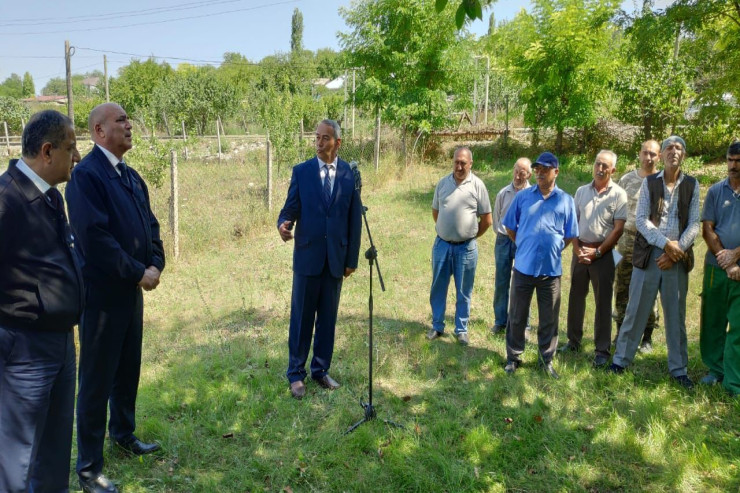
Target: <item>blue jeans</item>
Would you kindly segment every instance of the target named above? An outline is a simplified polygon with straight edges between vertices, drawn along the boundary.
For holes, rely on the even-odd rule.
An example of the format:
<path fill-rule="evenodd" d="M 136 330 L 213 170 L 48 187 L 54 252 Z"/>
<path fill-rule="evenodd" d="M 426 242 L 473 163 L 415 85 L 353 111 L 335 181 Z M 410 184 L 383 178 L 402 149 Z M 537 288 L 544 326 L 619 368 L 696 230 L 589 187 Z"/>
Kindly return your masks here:
<path fill-rule="evenodd" d="M 507 235 L 497 234 L 494 253 L 495 257 L 495 280 L 493 305 L 495 320 L 494 324 L 498 326 L 506 326 L 508 319 L 509 298 L 512 268 L 516 251 L 516 245 Z"/>
<path fill-rule="evenodd" d="M 432 312 L 432 328 L 440 333 L 444 332 L 444 322 L 448 289 L 450 277 L 454 277 L 456 292 L 455 333 L 467 332 L 470 315 L 470 306 L 478 256 L 477 241 L 473 239 L 458 245 L 454 245 L 436 237 L 432 253 L 432 272 L 433 276 L 430 297 L 430 301 Z"/>

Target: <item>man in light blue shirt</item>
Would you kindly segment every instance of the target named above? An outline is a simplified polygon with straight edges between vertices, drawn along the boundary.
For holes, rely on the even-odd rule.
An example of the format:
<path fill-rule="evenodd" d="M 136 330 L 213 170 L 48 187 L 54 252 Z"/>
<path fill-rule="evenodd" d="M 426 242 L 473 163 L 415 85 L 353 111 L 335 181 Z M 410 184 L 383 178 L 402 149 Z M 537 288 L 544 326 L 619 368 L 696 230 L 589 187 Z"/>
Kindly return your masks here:
<path fill-rule="evenodd" d="M 575 205 L 572 197 L 558 188 L 555 183 L 559 170 L 559 161 L 553 154 L 546 152 L 541 154 L 532 166 L 538 184 L 517 194 L 503 220 L 503 224 L 517 248 L 506 338 L 507 352 L 506 373 L 513 374 L 521 363 L 520 358 L 525 346 L 525 331 L 532 295 L 536 289 L 539 312 L 538 339 L 541 366 L 550 377 L 559 378 L 552 364 L 552 359 L 557 347 L 558 337 L 558 322 L 560 307 L 560 284 L 562 272 L 562 251 L 579 235 Z"/>

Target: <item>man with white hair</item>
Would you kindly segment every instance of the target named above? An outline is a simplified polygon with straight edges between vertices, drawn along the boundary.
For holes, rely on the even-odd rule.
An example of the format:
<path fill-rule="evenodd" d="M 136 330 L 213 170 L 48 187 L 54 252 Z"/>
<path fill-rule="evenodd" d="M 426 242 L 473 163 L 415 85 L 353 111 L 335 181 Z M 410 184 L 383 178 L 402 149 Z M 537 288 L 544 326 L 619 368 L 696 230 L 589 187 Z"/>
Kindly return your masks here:
<path fill-rule="evenodd" d="M 642 185 L 636 213 L 637 234 L 633 252 L 633 271 L 626 314 L 620 331 L 612 364 L 609 369 L 612 373 L 622 373 L 633 359 L 638 348 L 642 333 L 659 290 L 664 314 L 669 371 L 673 379 L 687 389 L 694 386 L 687 374 L 688 356 L 686 326 L 686 296 L 688 288 L 688 275 L 694 264 L 693 243 L 699 231 L 699 185 L 696 179 L 683 173 L 680 168 L 686 154 L 686 146 L 682 137 L 672 136 L 663 141 L 661 148 L 661 159 L 664 165 L 664 170 L 647 178 Z"/>
<path fill-rule="evenodd" d="M 494 325 L 491 330 L 494 335 L 505 331 L 508 321 L 508 314 L 509 296 L 512 271 L 516 250 L 516 244 L 510 239 L 504 226 L 502 220 L 509 208 L 516 194 L 530 186 L 529 180 L 532 174 L 530 158 L 520 157 L 514 165 L 512 182 L 498 192 L 495 199 L 493 213 L 493 224 L 496 234 L 496 238 L 494 254 L 495 258 L 495 280 L 493 304 L 494 314 Z"/>
<path fill-rule="evenodd" d="M 609 150 L 602 150 L 596 157 L 593 168 L 593 181 L 579 188 L 575 195 L 576 214 L 578 219 L 579 237 L 573 240 L 573 254 L 567 324 L 568 342 L 560 348 L 561 352 L 580 351 L 589 281 L 593 288 L 595 301 L 594 338 L 595 348 L 594 367 L 601 367 L 607 364 L 610 353 L 612 321 L 611 317 L 613 286 L 615 271 L 613 250 L 622 234 L 627 215 L 627 195 L 624 189 L 612 181 L 611 177 L 616 170 L 617 155 Z"/>

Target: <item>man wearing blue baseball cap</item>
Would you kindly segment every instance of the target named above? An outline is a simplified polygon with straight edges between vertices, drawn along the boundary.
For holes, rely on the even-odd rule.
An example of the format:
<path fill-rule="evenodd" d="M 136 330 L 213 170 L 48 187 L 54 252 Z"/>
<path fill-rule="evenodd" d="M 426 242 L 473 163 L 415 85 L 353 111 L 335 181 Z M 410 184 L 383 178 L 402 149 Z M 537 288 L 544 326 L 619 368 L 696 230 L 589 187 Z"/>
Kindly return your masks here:
<path fill-rule="evenodd" d="M 505 370 L 508 374 L 513 374 L 521 363 L 521 358 L 525 345 L 525 332 L 532 295 L 536 289 L 539 313 L 538 338 L 540 365 L 551 378 L 560 378 L 551 363 L 558 345 L 558 323 L 561 297 L 560 292 L 562 269 L 562 252 L 579 234 L 574 199 L 555 185 L 556 178 L 559 172 L 559 161 L 552 153 L 546 152 L 540 155 L 532 166 L 538 186 L 529 188 L 517 194 L 503 220 L 508 234 L 517 247 L 514 264 L 513 283 L 510 298 L 509 318 L 506 335 L 507 359 Z"/>
<path fill-rule="evenodd" d="M 668 370 L 675 381 L 686 389 L 694 386 L 687 374 L 688 359 L 686 325 L 686 299 L 689 275 L 694 263 L 693 244 L 699 231 L 700 193 L 698 181 L 679 170 L 686 154 L 686 146 L 682 137 L 672 136 L 664 140 L 661 146 L 661 159 L 664 164 L 664 170 L 646 178 L 642 185 L 636 211 L 636 225 L 638 233 L 635 239 L 632 261 L 634 267 L 630 284 L 629 297 L 624 320 L 620 331 L 612 364 L 609 369 L 612 373 L 622 373 L 633 360 L 658 291 L 661 295 L 668 353 Z"/>

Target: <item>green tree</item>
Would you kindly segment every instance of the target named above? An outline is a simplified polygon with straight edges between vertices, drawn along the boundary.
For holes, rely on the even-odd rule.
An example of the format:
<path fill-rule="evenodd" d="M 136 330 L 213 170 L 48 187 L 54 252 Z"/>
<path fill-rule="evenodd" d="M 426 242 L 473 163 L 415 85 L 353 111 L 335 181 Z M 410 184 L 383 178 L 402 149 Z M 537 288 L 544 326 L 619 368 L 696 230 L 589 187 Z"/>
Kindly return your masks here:
<path fill-rule="evenodd" d="M 339 33 L 340 43 L 345 52 L 350 65 L 364 68 L 357 90 L 357 103 L 375 111 L 382 109 L 387 120 L 399 128 L 416 132 L 423 132 L 442 127 L 450 123 L 448 94 L 461 93 L 466 81 L 470 80 L 470 72 L 473 62 L 469 38 L 456 32 L 451 15 L 437 15 L 432 8 L 431 0 L 366 0 L 353 4 L 352 8 L 341 8 L 340 12 L 350 30 L 346 33 Z"/>
<path fill-rule="evenodd" d="M 669 20 L 684 27 L 685 35 L 681 40 L 680 50 L 683 63 L 693 75 L 692 88 L 695 93 L 690 109 L 693 124 L 689 127 L 694 133 L 693 140 L 706 140 L 705 151 L 721 155 L 725 150 L 727 143 L 740 134 L 740 49 L 740 0 L 678 0 L 665 12 Z"/>
<path fill-rule="evenodd" d="M 9 132 L 16 134 L 21 134 L 23 120 L 27 122 L 31 114 L 29 107 L 17 98 L 4 96 L 0 96 L 0 119 L 7 122 L 9 128 Z"/>
<path fill-rule="evenodd" d="M 111 80 L 109 87 L 111 100 L 117 102 L 131 115 L 146 119 L 152 118 L 150 101 L 155 90 L 158 86 L 168 84 L 173 72 L 172 68 L 165 62 L 159 64 L 151 58 L 143 62 L 134 59 L 130 64 L 119 69 L 119 76 Z"/>
<path fill-rule="evenodd" d="M 35 87 L 32 76 L 29 72 L 25 72 L 23 77 L 22 88 L 22 98 L 31 98 L 35 96 Z"/>
<path fill-rule="evenodd" d="M 21 77 L 17 73 L 12 73 L 0 86 L 0 96 L 15 98 L 23 98 L 23 82 Z"/>
<path fill-rule="evenodd" d="M 301 11 L 296 7 L 293 12 L 291 24 L 291 52 L 298 52 L 303 51 L 303 17 Z"/>
<path fill-rule="evenodd" d="M 161 119 L 165 113 L 168 120 L 184 121 L 187 127 L 197 129 L 198 134 L 205 134 L 210 126 L 219 116 L 223 118 L 231 116 L 239 108 L 235 89 L 218 76 L 216 68 L 208 66 L 198 67 L 181 65 L 168 79 L 167 84 L 162 84 L 156 87 L 150 98 L 151 104 L 149 108 L 150 114 L 155 115 Z"/>
<path fill-rule="evenodd" d="M 527 124 L 536 128 L 554 128 L 557 133 L 556 148 L 558 153 L 562 151 L 564 128 L 571 127 L 584 129 L 593 125 L 599 113 L 600 103 L 605 99 L 608 87 L 618 66 L 618 39 L 616 27 L 609 21 L 619 6 L 619 0 L 534 0 L 531 14 L 522 12 L 514 20 L 499 31 L 499 35 L 508 36 L 513 44 L 512 49 L 507 52 L 508 64 L 514 77 L 522 86 L 520 97 L 525 106 L 524 117 Z"/>
<path fill-rule="evenodd" d="M 233 52 L 226 52 L 223 57 L 223 61 L 218 69 L 218 74 L 226 84 L 230 85 L 235 90 L 237 98 L 240 100 L 247 98 L 252 90 L 259 76 L 259 69 L 255 63 L 251 62 L 241 54 Z"/>

